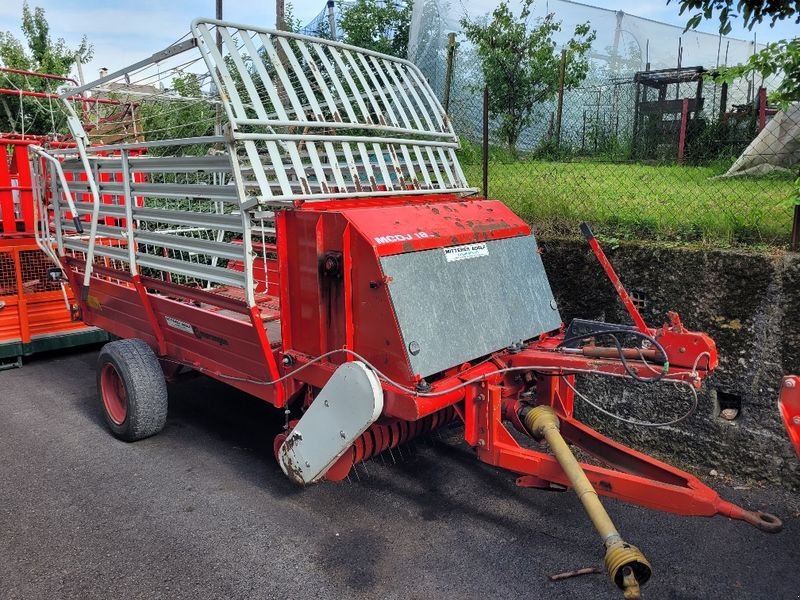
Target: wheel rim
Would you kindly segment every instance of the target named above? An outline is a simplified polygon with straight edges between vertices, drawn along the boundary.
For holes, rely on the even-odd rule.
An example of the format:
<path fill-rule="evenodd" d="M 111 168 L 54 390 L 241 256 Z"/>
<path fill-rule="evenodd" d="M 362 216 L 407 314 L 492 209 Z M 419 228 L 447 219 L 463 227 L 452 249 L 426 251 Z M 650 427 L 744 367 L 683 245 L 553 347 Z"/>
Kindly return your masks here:
<path fill-rule="evenodd" d="M 114 365 L 110 363 L 106 363 L 101 370 L 100 383 L 102 400 L 107 414 L 113 423 L 117 425 L 122 425 L 126 419 L 128 406 L 126 389 L 122 379 Z"/>

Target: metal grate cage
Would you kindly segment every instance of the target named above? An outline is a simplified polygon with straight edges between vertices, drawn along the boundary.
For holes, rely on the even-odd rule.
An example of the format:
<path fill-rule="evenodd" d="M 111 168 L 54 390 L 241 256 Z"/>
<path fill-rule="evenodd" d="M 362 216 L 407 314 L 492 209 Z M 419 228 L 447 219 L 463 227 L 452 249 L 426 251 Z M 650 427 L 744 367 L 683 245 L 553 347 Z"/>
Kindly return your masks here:
<path fill-rule="evenodd" d="M 49 258 L 41 250 L 23 250 L 19 252 L 20 267 L 22 278 L 23 293 L 27 295 L 60 290 L 60 282 L 49 279 L 48 270 L 54 266 Z"/>
<path fill-rule="evenodd" d="M 11 252 L 0 252 L 0 296 L 12 296 L 18 294 L 17 285 L 16 263 L 14 256 Z"/>
<path fill-rule="evenodd" d="M 363 199 L 420 194 L 471 194 L 457 157 L 458 140 L 445 113 L 424 77 L 411 62 L 330 41 L 207 19 L 194 20 L 189 36 L 157 54 L 90 84 L 65 91 L 62 97 L 76 148 L 34 150 L 43 243 L 65 252 L 84 254 L 91 266 L 96 256 L 123 263 L 129 271 L 189 286 L 241 288 L 252 306 L 256 292 L 274 288 L 274 211 L 300 203 L 341 198 Z M 88 113 L 81 105 L 87 93 L 97 100 Z M 84 273 L 84 286 L 89 284 L 92 267 Z M 254 262 L 258 263 L 259 282 L 254 280 Z"/>

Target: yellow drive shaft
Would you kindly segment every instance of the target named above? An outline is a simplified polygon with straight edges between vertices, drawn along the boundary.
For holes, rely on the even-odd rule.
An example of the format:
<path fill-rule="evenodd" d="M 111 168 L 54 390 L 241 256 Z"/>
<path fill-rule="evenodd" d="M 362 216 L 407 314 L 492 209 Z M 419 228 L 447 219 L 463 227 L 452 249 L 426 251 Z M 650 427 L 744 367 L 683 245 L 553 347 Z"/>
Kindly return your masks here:
<path fill-rule="evenodd" d="M 644 584 L 650 578 L 652 571 L 650 564 L 640 550 L 624 541 L 601 503 L 598 495 L 560 432 L 558 418 L 550 406 L 541 405 L 521 411 L 521 416 L 526 428 L 534 438 L 546 441 L 575 491 L 591 521 L 603 540 L 606 549 L 605 560 L 605 567 L 611 579 L 624 592 L 626 600 L 640 597 L 639 586 Z"/>

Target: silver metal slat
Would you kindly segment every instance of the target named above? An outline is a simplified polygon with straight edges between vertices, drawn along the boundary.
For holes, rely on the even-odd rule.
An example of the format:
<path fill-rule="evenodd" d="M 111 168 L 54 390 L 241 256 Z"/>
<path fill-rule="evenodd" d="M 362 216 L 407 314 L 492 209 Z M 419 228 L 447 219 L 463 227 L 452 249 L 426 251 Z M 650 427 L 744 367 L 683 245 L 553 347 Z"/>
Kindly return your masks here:
<path fill-rule="evenodd" d="M 427 125 L 425 128 L 419 123 L 420 129 L 425 129 L 435 130 L 436 127 L 430 117 L 429 111 L 421 99 L 416 89 L 418 87 L 407 76 L 407 71 L 399 67 L 392 67 L 392 62 L 383 60 L 391 74 L 395 70 L 402 83 L 403 88 L 409 90 L 418 108 L 417 112 L 421 113 Z"/>
<path fill-rule="evenodd" d="M 449 164 L 449 160 L 442 148 L 438 148 L 437 150 L 440 158 L 442 167 L 444 168 L 445 174 L 447 177 L 448 187 L 455 187 L 455 180 L 451 169 Z"/>
<path fill-rule="evenodd" d="M 237 233 L 243 233 L 240 215 L 165 209 L 159 208 L 142 207 L 133 209 L 133 218 L 139 221 L 169 225 L 187 225 L 193 227 L 200 227 Z"/>
<path fill-rule="evenodd" d="M 325 186 L 330 187 L 326 176 L 321 164 L 314 141 L 307 143 L 309 155 L 313 169 L 319 185 L 322 186 L 325 191 Z"/>
<path fill-rule="evenodd" d="M 378 123 L 388 124 L 382 110 L 379 106 L 376 98 L 365 78 L 359 65 L 352 55 L 349 50 L 344 50 L 343 53 L 364 90 L 363 96 L 365 94 L 378 120 L 377 122 L 373 119 L 370 120 L 371 123 Z"/>
<path fill-rule="evenodd" d="M 429 159 L 429 165 L 431 166 L 439 187 L 445 187 L 440 169 L 435 156 L 431 148 L 426 146 L 425 150 Z"/>
<path fill-rule="evenodd" d="M 286 93 L 299 121 L 307 120 L 303 112 L 303 108 L 295 92 L 294 88 L 274 47 L 270 38 L 263 34 L 259 34 L 263 46 L 284 88 L 282 92 Z"/>
<path fill-rule="evenodd" d="M 467 185 L 467 180 L 454 149 L 448 149 L 452 164 L 455 171 L 458 179 L 458 183 L 459 187 Z"/>
<path fill-rule="evenodd" d="M 329 86 L 322 76 L 305 42 L 301 40 L 297 40 L 297 44 L 303 58 L 306 62 L 310 71 L 311 71 L 315 81 L 327 104 L 332 117 L 334 121 L 342 121 L 336 101 L 335 101 L 329 90 Z"/>
<path fill-rule="evenodd" d="M 134 197 L 139 196 L 154 198 L 191 199 L 201 198 L 238 204 L 238 195 L 235 186 L 220 186 L 201 184 L 176 184 L 142 183 L 137 182 L 131 184 L 131 191 Z M 112 195 L 123 196 L 124 191 L 122 183 L 112 182 L 99 182 L 99 190 L 101 195 Z M 83 193 L 88 193 L 89 185 L 85 182 L 74 182 L 74 186 L 78 188 Z"/>
<path fill-rule="evenodd" d="M 362 187 L 360 175 L 351 149 L 349 143 L 345 142 L 342 145 L 347 167 L 349 171 L 355 188 L 358 192 L 362 191 Z"/>
<path fill-rule="evenodd" d="M 359 142 L 357 145 L 362 161 L 362 165 L 369 183 L 371 190 L 376 191 L 377 180 L 373 171 L 366 146 L 363 142 Z"/>
<path fill-rule="evenodd" d="M 266 143 L 270 159 L 273 164 L 281 190 L 281 195 L 291 195 L 292 191 L 286 172 L 283 166 L 283 162 L 276 142 L 272 141 Z"/>
<path fill-rule="evenodd" d="M 308 193 L 304 190 L 310 189 L 309 182 L 305 167 L 300 156 L 296 142 L 291 141 L 287 143 L 287 148 L 293 167 L 295 176 L 301 187 L 301 194 Z"/>
<path fill-rule="evenodd" d="M 411 65 L 407 67 L 410 78 L 417 82 L 417 86 L 421 91 L 428 104 L 428 112 L 434 116 L 441 132 L 454 132 L 448 119 L 446 124 L 442 119 L 443 115 L 447 119 L 443 108 L 436 98 L 428 84 L 424 81 L 424 77 L 415 65 Z"/>
<path fill-rule="evenodd" d="M 385 185 L 387 190 L 393 190 L 394 188 L 383 154 L 380 144 L 373 143 L 373 148 L 375 152 L 377 162 L 383 178 L 383 185 Z"/>
<path fill-rule="evenodd" d="M 107 204 L 100 204 L 100 216 L 110 216 L 118 218 L 123 218 L 125 215 L 125 208 L 123 205 Z M 86 214 L 91 212 L 93 205 L 92 203 L 84 202 L 75 202 L 74 204 L 80 215 Z M 63 211 L 67 213 L 70 209 L 69 205 L 63 200 L 59 202 L 59 208 Z"/>
<path fill-rule="evenodd" d="M 340 78 L 324 53 L 324 50 L 320 44 L 313 44 L 312 46 L 331 77 L 334 88 L 341 99 L 341 103 L 351 123 L 357 123 L 359 122 L 352 108 L 349 97 L 341 84 Z"/>
<path fill-rule="evenodd" d="M 382 86 L 376 79 L 370 65 L 363 54 L 361 53 L 356 55 L 361 63 L 365 73 L 373 85 L 373 89 L 377 92 L 383 106 L 383 111 L 389 118 L 386 124 L 395 127 L 399 127 L 399 122 L 394 113 L 387 98 L 383 92 Z"/>
<path fill-rule="evenodd" d="M 137 262 L 141 266 L 162 270 L 173 275 L 182 275 L 188 277 L 236 287 L 243 288 L 245 283 L 245 277 L 243 272 L 217 267 L 157 256 L 137 252 Z"/>
<path fill-rule="evenodd" d="M 345 65 L 339 52 L 335 47 L 329 45 L 328 49 L 335 62 L 338 66 L 340 71 L 344 76 L 347 83 L 352 92 L 352 96 L 355 100 L 363 117 L 363 122 L 371 123 L 371 121 L 369 113 L 363 100 L 362 95 L 354 81 L 350 73 L 350 69 Z"/>
<path fill-rule="evenodd" d="M 374 71 L 382 83 L 384 88 L 389 94 L 393 102 L 393 107 L 400 116 L 404 126 L 410 130 L 414 130 L 403 106 L 395 92 L 394 87 L 385 74 L 378 60 L 371 55 L 368 59 L 374 67 Z"/>
<path fill-rule="evenodd" d="M 405 178 L 402 169 L 401 163 L 398 159 L 398 156 L 394 145 L 388 145 L 387 148 L 389 152 L 391 163 L 392 168 L 397 178 L 397 185 L 400 189 L 404 189 L 406 185 Z"/>
<path fill-rule="evenodd" d="M 280 37 L 278 40 L 295 73 L 308 101 L 310 107 L 317 120 L 324 120 L 322 110 L 318 102 L 315 94 L 303 72 L 302 68 L 298 61 L 293 49 L 286 38 Z"/>
<path fill-rule="evenodd" d="M 127 249 L 99 244 L 95 244 L 95 255 L 103 256 L 128 263 L 128 258 Z M 63 240 L 64 247 L 79 252 L 87 253 L 89 245 L 87 241 L 80 240 L 75 238 L 68 237 Z"/>
<path fill-rule="evenodd" d="M 400 146 L 401 150 L 404 160 L 404 166 L 406 167 L 410 183 L 416 187 L 419 183 L 416 175 L 416 171 L 414 168 L 414 163 L 409 153 L 407 145 L 404 144 Z"/>
<path fill-rule="evenodd" d="M 393 87 L 395 87 L 400 98 L 407 108 L 407 114 L 409 114 L 415 125 L 418 130 L 425 130 L 420 120 L 419 116 L 411 98 L 407 92 L 407 88 L 400 81 L 391 67 L 389 61 L 383 60 L 378 62 L 385 67 L 385 73 L 388 74 L 388 79 L 391 79 Z"/>
<path fill-rule="evenodd" d="M 328 160 L 328 164 L 330 165 L 335 182 L 339 191 L 343 191 L 347 190 L 347 186 L 343 177 L 339 164 L 338 158 L 331 142 L 325 142 L 323 147 L 325 149 Z"/>
<path fill-rule="evenodd" d="M 420 146 L 414 144 L 413 148 L 419 167 L 420 172 L 421 172 L 426 185 L 426 188 L 429 189 L 433 187 L 431 179 L 430 179 L 428 167 L 423 157 Z"/>
<path fill-rule="evenodd" d="M 131 157 L 129 160 L 132 173 L 150 173 L 154 172 L 175 173 L 184 173 L 200 171 L 213 172 L 228 172 L 232 169 L 229 157 L 225 155 L 218 155 L 214 156 L 162 156 Z M 120 158 L 114 157 L 103 157 L 95 159 L 101 171 L 112 172 L 122 172 L 122 162 Z M 79 161 L 71 160 L 65 160 L 63 164 L 65 168 L 69 167 L 73 171 L 82 169 Z"/>
<path fill-rule="evenodd" d="M 257 73 L 261 79 L 269 97 L 274 109 L 278 116 L 279 120 L 288 120 L 288 116 L 283 106 L 282 102 L 278 96 L 274 85 L 271 78 L 267 72 L 263 61 L 254 59 L 254 64 Z M 249 35 L 242 35 L 243 41 L 248 52 L 251 57 L 256 57 L 260 55 Z"/>
<path fill-rule="evenodd" d="M 268 117 L 254 84 L 249 70 L 245 65 L 240 54 L 238 46 L 233 39 L 227 27 L 218 27 L 217 30 L 221 35 L 222 40 L 228 50 L 228 54 L 234 62 L 238 71 L 245 88 L 250 97 L 250 103 L 254 108 L 258 117 L 262 119 L 267 119 Z"/>
<path fill-rule="evenodd" d="M 145 243 L 177 250 L 235 260 L 244 260 L 244 250 L 242 244 L 238 245 L 178 235 L 177 233 L 162 233 L 154 231 L 137 230 L 134 235 L 134 240 L 138 243 Z"/>
<path fill-rule="evenodd" d="M 240 118 L 246 118 L 247 116 L 237 89 L 223 58 L 217 50 L 216 43 L 210 34 L 205 24 L 199 24 L 197 28 L 202 38 L 204 43 L 198 46 L 208 61 L 212 61 L 213 65 L 209 64 L 212 76 L 221 78 L 218 84 L 224 88 L 229 101 L 222 104 L 228 109 L 229 117 L 233 120 Z"/>
<path fill-rule="evenodd" d="M 254 175 L 260 187 L 269 195 L 271 195 L 270 186 L 265 173 L 255 142 L 249 140 L 244 142 L 244 147 Z"/>

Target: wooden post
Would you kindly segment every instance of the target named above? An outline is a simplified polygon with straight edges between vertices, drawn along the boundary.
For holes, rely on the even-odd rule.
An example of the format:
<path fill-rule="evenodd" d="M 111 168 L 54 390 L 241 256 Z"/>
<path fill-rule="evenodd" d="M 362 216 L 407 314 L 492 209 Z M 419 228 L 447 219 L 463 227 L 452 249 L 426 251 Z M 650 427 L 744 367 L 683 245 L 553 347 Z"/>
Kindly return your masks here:
<path fill-rule="evenodd" d="M 449 114 L 449 110 L 450 96 L 452 81 L 456 44 L 456 34 L 452 32 L 448 34 L 447 64 L 445 78 L 445 84 L 443 96 L 443 106 L 446 114 Z"/>
<path fill-rule="evenodd" d="M 727 109 L 728 89 L 728 83 L 724 82 L 721 87 L 720 106 L 720 118 L 724 120 Z"/>
<path fill-rule="evenodd" d="M 759 132 L 763 130 L 766 124 L 767 93 L 766 87 L 760 87 L 758 91 L 758 130 Z"/>
<path fill-rule="evenodd" d="M 488 169 L 489 147 L 489 97 L 489 92 L 488 85 L 485 84 L 483 96 L 483 133 L 482 164 L 482 189 L 484 198 L 488 198 Z"/>
<path fill-rule="evenodd" d="M 688 124 L 689 102 L 688 98 L 684 98 L 682 104 L 678 151 L 678 164 L 682 165 L 684 161 L 684 156 L 686 140 L 687 126 Z"/>
<path fill-rule="evenodd" d="M 276 0 L 276 29 L 281 30 L 285 30 L 285 4 L 284 0 Z"/>
<path fill-rule="evenodd" d="M 791 249 L 794 253 L 800 251 L 800 204 L 795 204 L 794 209 L 792 230 L 791 237 Z"/>
<path fill-rule="evenodd" d="M 559 82 L 557 107 L 555 122 L 555 129 L 554 133 L 556 148 L 560 145 L 563 105 L 565 82 L 565 77 L 567 58 L 567 50 L 562 48 L 559 75 Z"/>

